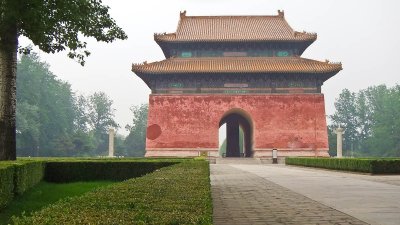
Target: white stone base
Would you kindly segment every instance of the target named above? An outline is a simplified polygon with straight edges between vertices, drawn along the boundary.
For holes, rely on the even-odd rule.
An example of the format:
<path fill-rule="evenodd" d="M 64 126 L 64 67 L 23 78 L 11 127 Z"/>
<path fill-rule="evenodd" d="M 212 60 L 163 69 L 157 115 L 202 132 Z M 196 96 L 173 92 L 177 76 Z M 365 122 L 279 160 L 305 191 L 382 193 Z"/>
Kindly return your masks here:
<path fill-rule="evenodd" d="M 147 149 L 146 152 L 145 157 L 197 157 L 206 151 L 207 157 L 217 158 L 221 157 L 218 149 Z M 328 149 L 319 149 L 315 150 L 309 149 L 277 149 L 278 158 L 293 157 L 299 156 L 300 157 L 329 157 Z M 254 149 L 253 152 L 253 158 L 272 158 L 272 149 Z"/>
<path fill-rule="evenodd" d="M 180 158 L 189 157 L 197 157 L 201 155 L 202 155 L 202 153 L 206 152 L 208 158 L 209 157 L 214 157 L 212 158 L 218 157 L 218 149 L 174 149 L 176 150 L 167 149 L 165 150 L 159 149 L 155 150 L 146 150 L 146 151 L 145 157 L 176 157 Z"/>
<path fill-rule="evenodd" d="M 315 150 L 309 149 L 277 149 L 277 152 L 278 158 L 285 157 L 329 157 L 328 150 L 329 149 L 319 149 Z M 272 158 L 272 153 L 273 149 L 256 149 L 252 151 L 254 152 L 253 157 L 258 158 Z"/>

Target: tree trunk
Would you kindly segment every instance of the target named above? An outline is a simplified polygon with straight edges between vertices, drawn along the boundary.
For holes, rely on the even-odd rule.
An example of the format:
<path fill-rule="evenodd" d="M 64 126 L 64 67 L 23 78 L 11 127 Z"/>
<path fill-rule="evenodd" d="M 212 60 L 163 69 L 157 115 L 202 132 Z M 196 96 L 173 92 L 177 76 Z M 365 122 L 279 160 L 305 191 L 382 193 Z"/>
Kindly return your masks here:
<path fill-rule="evenodd" d="M 8 24 L 7 29 L 2 30 L 2 34 L 0 34 L 0 160 L 16 160 L 16 112 L 15 114 L 16 106 L 16 71 L 17 59 L 18 37 L 17 29 L 16 25 Z"/>

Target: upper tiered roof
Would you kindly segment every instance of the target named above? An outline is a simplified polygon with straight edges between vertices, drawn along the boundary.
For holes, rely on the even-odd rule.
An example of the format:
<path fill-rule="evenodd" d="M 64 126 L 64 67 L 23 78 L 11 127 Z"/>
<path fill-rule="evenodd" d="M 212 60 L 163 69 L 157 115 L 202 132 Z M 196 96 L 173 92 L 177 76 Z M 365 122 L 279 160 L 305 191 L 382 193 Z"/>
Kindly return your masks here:
<path fill-rule="evenodd" d="M 186 16 L 186 11 L 181 12 L 177 31 L 174 33 L 155 34 L 155 41 L 180 42 L 227 42 L 260 41 L 291 41 L 298 42 L 309 41 L 314 42 L 318 36 L 314 33 L 298 32 L 293 30 L 286 21 L 284 17 L 284 12 L 278 10 L 278 15 L 274 16 Z"/>
<path fill-rule="evenodd" d="M 142 78 L 146 83 L 150 80 L 157 79 L 161 76 L 178 75 L 194 75 L 201 79 L 202 75 L 207 74 L 213 75 L 242 74 L 249 76 L 270 75 L 275 78 L 278 73 L 290 79 L 305 75 L 323 82 L 342 70 L 342 63 L 331 63 L 302 58 L 300 56 L 305 49 L 317 38 L 316 34 L 294 31 L 285 20 L 283 11 L 278 11 L 278 15 L 272 16 L 186 16 L 186 12 L 181 13 L 180 19 L 176 33 L 168 34 L 155 34 L 155 39 L 163 50 L 167 59 L 157 62 L 132 65 L 132 71 Z M 264 54 L 251 54 L 258 51 Z M 232 56 L 226 53 L 239 53 Z M 194 76 L 188 76 L 191 80 Z"/>

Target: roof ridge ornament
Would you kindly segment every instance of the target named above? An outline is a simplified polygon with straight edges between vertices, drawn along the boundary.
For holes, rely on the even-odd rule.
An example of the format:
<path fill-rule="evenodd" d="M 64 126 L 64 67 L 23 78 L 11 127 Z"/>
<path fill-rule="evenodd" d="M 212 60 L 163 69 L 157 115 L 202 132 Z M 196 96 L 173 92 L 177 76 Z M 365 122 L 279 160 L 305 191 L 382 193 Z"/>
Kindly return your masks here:
<path fill-rule="evenodd" d="M 180 17 L 181 19 L 185 17 L 186 17 L 186 10 L 182 11 L 184 12 L 181 11 L 180 13 Z"/>
<path fill-rule="evenodd" d="M 278 10 L 278 16 L 283 18 L 284 16 L 284 10 Z"/>
<path fill-rule="evenodd" d="M 342 62 L 330 62 L 330 64 L 342 66 Z"/>
<path fill-rule="evenodd" d="M 324 63 L 332 65 L 336 65 L 341 67 L 342 66 L 342 62 L 332 62 L 327 59 L 326 58 Z"/>

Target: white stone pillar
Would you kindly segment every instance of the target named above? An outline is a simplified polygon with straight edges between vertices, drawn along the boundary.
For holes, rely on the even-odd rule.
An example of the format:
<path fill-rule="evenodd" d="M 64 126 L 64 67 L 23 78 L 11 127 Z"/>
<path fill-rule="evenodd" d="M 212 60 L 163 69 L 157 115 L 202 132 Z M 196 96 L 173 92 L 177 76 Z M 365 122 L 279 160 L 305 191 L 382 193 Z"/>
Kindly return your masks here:
<path fill-rule="evenodd" d="M 112 157 L 114 156 L 114 133 L 115 133 L 113 128 L 110 128 L 109 131 L 109 155 L 107 156 Z"/>
<path fill-rule="evenodd" d="M 335 132 L 337 135 L 337 158 L 341 158 L 343 157 L 342 152 L 342 146 L 343 140 L 344 128 L 342 128 L 339 126 L 340 127 L 336 128 Z"/>

